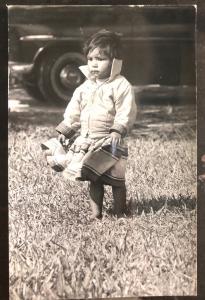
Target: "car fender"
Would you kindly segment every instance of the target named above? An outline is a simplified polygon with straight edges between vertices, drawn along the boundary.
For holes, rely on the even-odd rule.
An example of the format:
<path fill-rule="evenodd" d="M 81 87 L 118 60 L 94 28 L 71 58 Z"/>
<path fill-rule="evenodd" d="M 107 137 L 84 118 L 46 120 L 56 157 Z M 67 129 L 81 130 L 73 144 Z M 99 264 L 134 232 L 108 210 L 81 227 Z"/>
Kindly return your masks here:
<path fill-rule="evenodd" d="M 53 42 L 55 43 L 50 43 L 40 47 L 35 54 L 33 58 L 33 63 L 32 61 L 34 71 L 37 71 L 40 64 L 44 56 L 55 49 L 59 52 L 59 43 Z M 72 45 L 69 46 L 69 43 L 65 43 L 61 42 L 60 45 L 60 52 L 63 53 L 67 53 L 65 52 L 71 53 L 77 55 L 75 56 L 81 60 L 86 62 L 85 57 L 80 51 L 80 45 L 79 45 L 75 47 Z"/>

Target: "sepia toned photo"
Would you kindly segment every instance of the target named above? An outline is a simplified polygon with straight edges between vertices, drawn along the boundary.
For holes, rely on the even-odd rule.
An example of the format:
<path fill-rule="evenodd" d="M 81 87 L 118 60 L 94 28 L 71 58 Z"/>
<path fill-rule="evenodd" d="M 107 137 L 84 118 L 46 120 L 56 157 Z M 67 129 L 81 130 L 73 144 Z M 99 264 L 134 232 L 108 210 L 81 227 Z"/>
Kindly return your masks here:
<path fill-rule="evenodd" d="M 8 161 L 9 197 L 9 287 L 11 300 L 19 299 L 40 300 L 100 298 L 170 296 L 197 296 L 197 177 L 196 100 L 196 28 L 197 6 L 191 5 L 9 5 L 8 10 L 8 78 L 9 82 L 8 97 Z"/>

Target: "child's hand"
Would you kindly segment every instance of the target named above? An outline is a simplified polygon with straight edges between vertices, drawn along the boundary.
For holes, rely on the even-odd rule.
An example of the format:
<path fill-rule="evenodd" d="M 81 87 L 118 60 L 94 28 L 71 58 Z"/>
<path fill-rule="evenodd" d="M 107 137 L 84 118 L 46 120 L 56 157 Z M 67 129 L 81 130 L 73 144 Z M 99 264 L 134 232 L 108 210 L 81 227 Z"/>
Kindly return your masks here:
<path fill-rule="evenodd" d="M 121 134 L 116 132 L 111 132 L 110 134 L 111 138 L 111 142 L 112 146 L 116 147 L 117 145 L 121 143 Z"/>
<path fill-rule="evenodd" d="M 61 133 L 58 137 L 58 141 L 62 144 L 64 144 L 66 139 L 66 137 L 62 134 Z"/>

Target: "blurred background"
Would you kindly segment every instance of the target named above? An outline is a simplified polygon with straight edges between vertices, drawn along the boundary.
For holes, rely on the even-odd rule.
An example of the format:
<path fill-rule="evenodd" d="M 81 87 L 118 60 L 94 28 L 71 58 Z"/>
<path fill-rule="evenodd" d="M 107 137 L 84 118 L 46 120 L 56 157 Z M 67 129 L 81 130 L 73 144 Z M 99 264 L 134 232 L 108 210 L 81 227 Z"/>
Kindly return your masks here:
<path fill-rule="evenodd" d="M 74 89 L 85 80 L 78 68 L 78 66 L 86 63 L 82 49 L 83 43 L 90 35 L 103 28 L 121 33 L 124 50 L 124 59 L 122 73 L 134 86 L 137 100 L 142 104 L 163 105 L 169 105 L 168 110 L 173 110 L 173 106 L 190 104 L 195 105 L 195 8 L 191 6 L 136 6 L 132 5 L 82 6 L 35 6 L 20 6 L 9 6 L 9 110 L 28 108 L 30 106 L 65 107 L 69 101 Z"/>

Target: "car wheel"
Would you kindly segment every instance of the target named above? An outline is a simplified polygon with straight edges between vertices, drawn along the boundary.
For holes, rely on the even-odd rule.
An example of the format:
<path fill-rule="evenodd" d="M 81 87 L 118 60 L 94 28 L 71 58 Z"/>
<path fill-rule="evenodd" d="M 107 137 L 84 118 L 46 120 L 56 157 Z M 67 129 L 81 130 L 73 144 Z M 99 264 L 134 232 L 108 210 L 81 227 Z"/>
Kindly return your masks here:
<path fill-rule="evenodd" d="M 78 67 L 80 65 L 85 63 L 84 57 L 80 54 L 76 53 L 58 53 L 60 52 L 54 53 L 52 52 L 43 57 L 40 66 L 39 71 L 38 82 L 38 86 L 45 100 L 49 102 L 53 102 L 59 104 L 66 104 L 69 100 L 72 95 L 73 91 L 84 81 L 84 77 Z"/>
<path fill-rule="evenodd" d="M 40 90 L 39 91 L 39 87 L 35 84 L 35 81 L 31 82 L 27 81 L 27 79 L 26 77 L 23 83 L 23 85 L 26 91 L 29 95 L 37 100 L 40 100 L 41 102 L 45 102 L 45 100 Z M 23 78 L 24 80 L 24 77 Z"/>

